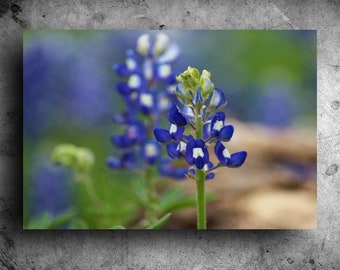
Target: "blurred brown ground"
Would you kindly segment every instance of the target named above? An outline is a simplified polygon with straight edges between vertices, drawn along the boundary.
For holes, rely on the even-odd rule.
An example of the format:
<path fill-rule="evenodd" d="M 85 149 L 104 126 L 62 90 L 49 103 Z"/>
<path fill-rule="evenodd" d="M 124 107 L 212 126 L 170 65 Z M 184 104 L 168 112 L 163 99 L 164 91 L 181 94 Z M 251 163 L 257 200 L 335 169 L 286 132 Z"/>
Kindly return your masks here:
<path fill-rule="evenodd" d="M 249 153 L 246 162 L 242 167 L 236 169 L 226 168 L 219 168 L 213 181 L 206 181 L 206 191 L 214 193 L 214 200 L 207 204 L 207 221 L 208 229 L 311 229 L 316 228 L 317 218 L 316 213 L 317 209 L 316 202 L 316 130 L 295 128 L 276 130 L 253 124 L 246 124 L 233 121 L 235 132 L 231 141 L 226 144 L 231 153 L 245 149 Z M 164 229 L 194 229 L 196 225 L 196 209 L 186 209 L 174 213 Z M 180 185 L 190 194 L 195 194 L 195 183 L 192 179 L 181 182 L 174 182 L 170 185 Z M 210 148 L 210 158 L 216 165 L 216 157 Z"/>

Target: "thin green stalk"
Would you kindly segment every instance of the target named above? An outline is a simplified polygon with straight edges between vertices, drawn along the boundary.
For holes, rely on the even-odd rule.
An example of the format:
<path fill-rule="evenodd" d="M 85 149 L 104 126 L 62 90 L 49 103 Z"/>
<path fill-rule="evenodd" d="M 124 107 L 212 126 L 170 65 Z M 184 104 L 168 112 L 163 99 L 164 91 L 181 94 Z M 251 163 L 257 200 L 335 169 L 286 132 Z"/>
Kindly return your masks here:
<path fill-rule="evenodd" d="M 197 202 L 197 229 L 206 229 L 206 208 L 205 187 L 205 172 L 197 168 L 196 169 L 196 192 L 197 198 L 196 196 Z M 197 113 L 196 126 L 196 139 L 202 139 L 203 128 L 203 124 L 202 117 L 200 109 Z"/>
<path fill-rule="evenodd" d="M 158 220 L 157 217 L 157 201 L 158 199 L 156 194 L 154 178 L 153 180 L 151 175 L 152 169 L 149 165 L 146 169 L 145 175 L 146 189 L 147 200 L 146 209 L 146 218 L 148 227 L 151 223 L 152 224 Z"/>
<path fill-rule="evenodd" d="M 95 207 L 99 209 L 100 207 L 100 201 L 97 195 L 94 190 L 91 177 L 87 174 L 85 174 L 81 176 L 81 181 L 84 185 L 87 193 L 92 203 Z"/>

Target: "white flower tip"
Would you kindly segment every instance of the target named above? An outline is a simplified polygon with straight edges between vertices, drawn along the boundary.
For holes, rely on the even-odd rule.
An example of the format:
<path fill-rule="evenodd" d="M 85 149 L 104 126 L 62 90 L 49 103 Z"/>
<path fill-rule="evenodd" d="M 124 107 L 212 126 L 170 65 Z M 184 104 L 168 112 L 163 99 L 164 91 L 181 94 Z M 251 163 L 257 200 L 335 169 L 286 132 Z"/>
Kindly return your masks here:
<path fill-rule="evenodd" d="M 199 157 L 202 157 L 203 159 L 204 155 L 202 148 L 196 147 L 197 148 L 193 148 L 193 158 L 195 158 L 195 159 Z"/>
<path fill-rule="evenodd" d="M 128 69 L 129 70 L 131 71 L 135 69 L 137 66 L 136 62 L 131 58 L 127 58 L 126 61 L 126 65 Z"/>
<path fill-rule="evenodd" d="M 129 87 L 135 89 L 139 87 L 140 87 L 141 83 L 141 78 L 137 75 L 133 75 L 129 77 L 128 84 Z"/>
<path fill-rule="evenodd" d="M 170 41 L 169 37 L 165 34 L 164 33 L 160 33 L 156 36 L 156 40 L 154 46 L 153 51 L 156 55 L 160 54 L 166 50 L 168 48 Z"/>
<path fill-rule="evenodd" d="M 137 49 L 136 47 L 137 52 L 144 56 L 148 54 L 150 47 L 150 36 L 148 34 L 144 34 L 140 36 L 137 41 Z"/>
<path fill-rule="evenodd" d="M 230 158 L 231 156 L 228 150 L 226 149 L 228 148 L 225 148 L 222 153 L 225 158 Z"/>
<path fill-rule="evenodd" d="M 145 61 L 143 65 L 143 69 L 144 75 L 147 80 L 151 80 L 153 77 L 153 66 L 151 62 L 152 61 L 146 60 L 148 61 Z"/>
<path fill-rule="evenodd" d="M 151 107 L 153 106 L 153 98 L 151 94 L 148 94 L 144 93 L 140 95 L 140 100 L 141 104 L 145 106 L 150 108 Z"/>
<path fill-rule="evenodd" d="M 173 134 L 177 132 L 177 126 L 173 124 L 171 124 L 169 132 L 171 133 L 169 134 Z"/>
<path fill-rule="evenodd" d="M 202 72 L 202 76 L 208 77 L 210 80 L 211 76 L 211 73 L 204 69 Z"/>
<path fill-rule="evenodd" d="M 216 121 L 213 127 L 213 129 L 219 131 L 223 128 L 224 124 L 223 121 L 219 120 L 221 121 Z"/>
<path fill-rule="evenodd" d="M 147 144 L 145 148 L 145 155 L 149 157 L 152 157 L 157 156 L 157 149 L 154 144 Z"/>
<path fill-rule="evenodd" d="M 201 87 L 202 87 L 203 92 L 207 92 L 211 87 L 212 86 L 212 82 L 211 82 L 209 77 L 207 76 L 202 76 L 203 80 L 203 83 Z"/>
<path fill-rule="evenodd" d="M 171 73 L 171 66 L 167 64 L 163 64 L 165 65 L 160 65 L 158 69 L 159 77 L 163 79 L 168 77 Z"/>

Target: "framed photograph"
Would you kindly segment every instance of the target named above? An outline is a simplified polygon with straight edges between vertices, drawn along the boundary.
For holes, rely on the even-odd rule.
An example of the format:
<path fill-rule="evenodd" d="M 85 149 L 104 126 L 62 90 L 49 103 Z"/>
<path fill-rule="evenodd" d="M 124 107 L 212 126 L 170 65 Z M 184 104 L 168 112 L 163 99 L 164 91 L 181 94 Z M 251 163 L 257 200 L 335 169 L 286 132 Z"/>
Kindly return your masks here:
<path fill-rule="evenodd" d="M 23 36 L 23 169 L 23 229 L 199 229 L 314 229 L 317 223 L 316 186 L 316 99 L 316 31 L 310 30 L 278 31 L 166 30 L 111 31 L 25 30 Z"/>

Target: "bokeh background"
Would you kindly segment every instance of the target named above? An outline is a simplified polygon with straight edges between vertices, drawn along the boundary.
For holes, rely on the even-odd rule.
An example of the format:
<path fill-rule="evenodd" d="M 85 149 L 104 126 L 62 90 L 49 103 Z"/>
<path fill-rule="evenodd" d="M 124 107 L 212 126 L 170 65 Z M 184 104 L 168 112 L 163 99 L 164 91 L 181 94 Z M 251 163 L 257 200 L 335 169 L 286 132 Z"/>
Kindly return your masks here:
<path fill-rule="evenodd" d="M 235 135 L 230 144 L 231 151 L 247 150 L 249 156 L 246 164 L 238 169 L 220 169 L 215 180 L 206 183 L 208 191 L 214 194 L 214 198 L 208 205 L 208 228 L 312 228 L 316 226 L 316 31 L 177 31 L 163 31 L 181 47 L 181 55 L 173 67 L 176 73 L 182 72 L 188 65 L 211 71 L 213 84 L 225 92 L 228 102 L 226 110 L 228 122 L 235 126 Z M 110 136 L 121 131 L 120 127 L 112 123 L 112 113 L 123 111 L 124 105 L 113 87 L 120 80 L 112 70 L 113 63 L 124 63 L 126 49 L 134 48 L 138 36 L 146 32 L 155 37 L 157 31 L 44 31 L 25 30 L 24 35 L 24 87 L 23 91 L 24 167 L 23 183 L 24 211 L 23 222 L 25 228 L 108 228 L 118 224 L 129 224 L 138 213 L 128 194 L 134 179 L 129 174 L 110 171 L 106 166 L 106 158 L 116 152 L 110 141 Z M 94 152 L 96 159 L 92 174 L 96 191 L 106 204 L 102 213 L 94 213 L 82 189 L 73 179 L 72 171 L 51 163 L 50 155 L 54 145 L 65 142 L 90 148 Z M 195 208 L 180 211 L 172 216 L 166 228 L 195 228 Z M 168 185 L 178 185 L 188 194 L 194 194 L 195 184 L 191 181 L 169 182 Z"/>

